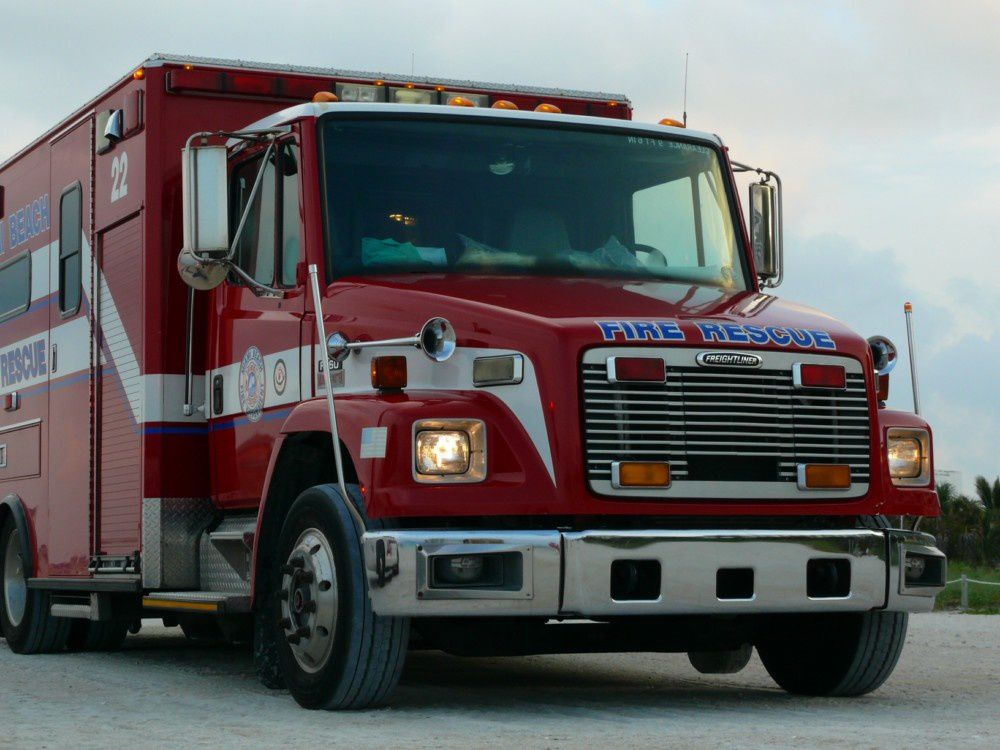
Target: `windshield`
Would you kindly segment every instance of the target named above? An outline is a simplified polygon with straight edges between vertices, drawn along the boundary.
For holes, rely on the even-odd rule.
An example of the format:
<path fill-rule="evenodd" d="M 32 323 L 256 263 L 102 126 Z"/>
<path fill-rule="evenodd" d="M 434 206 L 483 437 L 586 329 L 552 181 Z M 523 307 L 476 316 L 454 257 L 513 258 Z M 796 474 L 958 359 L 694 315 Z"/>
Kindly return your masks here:
<path fill-rule="evenodd" d="M 334 277 L 415 272 L 522 275 L 544 275 L 680 280 L 739 290 L 747 288 L 733 227 L 733 215 L 714 148 L 688 142 L 626 133 L 524 125 L 413 119 L 327 119 L 322 124 L 328 265 Z"/>

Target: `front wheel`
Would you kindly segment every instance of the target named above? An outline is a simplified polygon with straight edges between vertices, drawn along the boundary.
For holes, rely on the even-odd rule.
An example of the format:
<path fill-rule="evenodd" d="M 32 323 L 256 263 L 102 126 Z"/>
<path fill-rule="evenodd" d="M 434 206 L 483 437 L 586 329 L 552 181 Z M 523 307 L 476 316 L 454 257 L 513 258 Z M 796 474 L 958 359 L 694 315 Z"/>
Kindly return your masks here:
<path fill-rule="evenodd" d="M 312 709 L 359 709 L 382 705 L 398 683 L 408 643 L 409 621 L 405 618 L 379 617 L 371 609 L 360 536 L 338 490 L 328 484 L 307 490 L 295 501 L 282 527 L 276 558 L 281 568 L 273 572 L 272 590 L 278 592 L 269 606 L 270 615 L 277 624 L 277 645 L 279 670 L 286 687 L 301 706 Z"/>
<path fill-rule="evenodd" d="M 874 611 L 857 614 L 811 615 L 788 615 L 775 618 L 764 637 L 757 642 L 758 653 L 767 671 L 779 686 L 791 693 L 818 696 L 858 696 L 871 692 L 883 684 L 896 666 L 905 640 L 908 618 L 906 613 Z"/>

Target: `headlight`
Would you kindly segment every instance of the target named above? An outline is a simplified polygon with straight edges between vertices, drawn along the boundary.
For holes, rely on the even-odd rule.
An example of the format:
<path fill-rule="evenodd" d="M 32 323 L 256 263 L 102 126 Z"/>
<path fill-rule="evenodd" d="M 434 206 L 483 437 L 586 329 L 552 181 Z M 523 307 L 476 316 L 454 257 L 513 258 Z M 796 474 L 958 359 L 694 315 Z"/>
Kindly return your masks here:
<path fill-rule="evenodd" d="M 419 432 L 416 437 L 416 466 L 418 473 L 428 475 L 447 475 L 464 474 L 469 470 L 470 450 L 469 434 L 461 431 L 427 431 Z"/>
<path fill-rule="evenodd" d="M 898 486 L 923 486 L 929 484 L 930 450 L 929 434 L 926 430 L 903 428 L 890 428 L 887 434 L 887 455 L 890 475 L 894 484 Z"/>
<path fill-rule="evenodd" d="M 415 480 L 423 483 L 464 482 L 480 482 L 486 477 L 486 437 L 485 424 L 479 420 L 441 419 L 417 421 L 413 427 L 413 447 L 414 453 L 413 472 Z"/>

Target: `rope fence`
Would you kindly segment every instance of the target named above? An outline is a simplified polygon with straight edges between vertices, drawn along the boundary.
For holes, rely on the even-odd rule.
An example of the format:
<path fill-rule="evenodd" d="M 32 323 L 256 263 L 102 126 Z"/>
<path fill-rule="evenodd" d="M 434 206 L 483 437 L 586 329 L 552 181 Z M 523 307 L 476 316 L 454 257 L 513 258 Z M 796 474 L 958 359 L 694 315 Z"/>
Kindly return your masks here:
<path fill-rule="evenodd" d="M 990 586 L 1000 586 L 1000 582 L 985 581 L 969 578 L 964 573 L 960 578 L 954 579 L 946 582 L 946 586 L 957 583 L 961 583 L 960 602 L 960 609 L 963 610 L 967 609 L 969 604 L 968 591 L 968 587 L 969 583 Z"/>

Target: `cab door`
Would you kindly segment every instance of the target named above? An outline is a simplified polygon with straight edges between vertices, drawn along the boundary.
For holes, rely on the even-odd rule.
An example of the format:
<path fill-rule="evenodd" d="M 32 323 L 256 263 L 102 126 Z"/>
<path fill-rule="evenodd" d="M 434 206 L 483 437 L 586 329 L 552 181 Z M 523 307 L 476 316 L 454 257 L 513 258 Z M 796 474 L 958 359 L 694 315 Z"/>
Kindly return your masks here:
<path fill-rule="evenodd" d="M 89 118 L 61 136 L 51 144 L 50 185 L 53 246 L 50 251 L 50 283 L 52 294 L 49 306 L 49 420 L 47 433 L 49 513 L 48 557 L 51 575 L 87 575 L 93 534 L 91 468 L 93 446 L 91 412 L 93 375 L 92 328 L 90 305 L 92 219 L 93 118 Z"/>
<path fill-rule="evenodd" d="M 302 218 L 298 143 L 290 135 L 265 159 L 264 148 L 238 162 L 232 171 L 230 192 L 231 230 L 233 237 L 244 211 L 250 206 L 235 258 L 240 268 L 260 284 L 282 290 L 282 296 L 261 295 L 258 288 L 234 274 L 212 292 L 209 364 L 210 447 L 213 495 L 218 505 L 228 508 L 255 507 L 260 501 L 272 445 L 292 405 L 301 400 L 299 371 L 304 289 L 296 284 L 297 269 L 301 256 Z M 252 187 L 262 167 L 263 174 L 259 190 L 251 201 Z"/>

